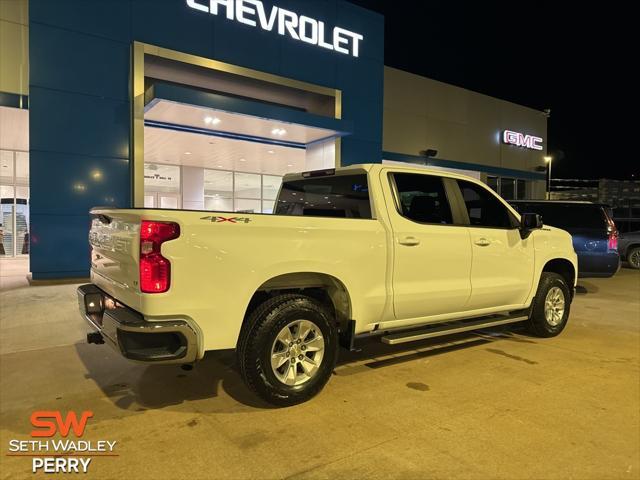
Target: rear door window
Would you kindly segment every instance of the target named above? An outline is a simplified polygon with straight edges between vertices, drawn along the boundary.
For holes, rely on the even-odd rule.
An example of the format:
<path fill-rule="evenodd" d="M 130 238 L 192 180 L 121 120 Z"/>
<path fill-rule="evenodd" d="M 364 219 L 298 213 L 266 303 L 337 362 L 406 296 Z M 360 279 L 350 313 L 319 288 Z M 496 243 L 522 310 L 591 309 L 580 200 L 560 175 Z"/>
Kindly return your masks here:
<path fill-rule="evenodd" d="M 372 215 L 367 176 L 366 172 L 356 174 L 323 176 L 291 181 L 285 181 L 282 185 L 278 198 L 275 211 L 275 215 L 302 216 L 311 216 L 372 219 Z"/>

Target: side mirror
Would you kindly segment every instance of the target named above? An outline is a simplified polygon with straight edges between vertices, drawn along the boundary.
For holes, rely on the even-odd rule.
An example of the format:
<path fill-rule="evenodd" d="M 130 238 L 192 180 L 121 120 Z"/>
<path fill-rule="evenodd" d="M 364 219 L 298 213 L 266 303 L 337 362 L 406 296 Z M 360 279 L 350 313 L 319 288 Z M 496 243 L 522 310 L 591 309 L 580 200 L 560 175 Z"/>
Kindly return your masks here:
<path fill-rule="evenodd" d="M 538 214 L 532 213 L 522 213 L 521 216 L 520 232 L 523 239 L 529 236 L 532 230 L 541 229 L 543 226 L 542 216 Z"/>

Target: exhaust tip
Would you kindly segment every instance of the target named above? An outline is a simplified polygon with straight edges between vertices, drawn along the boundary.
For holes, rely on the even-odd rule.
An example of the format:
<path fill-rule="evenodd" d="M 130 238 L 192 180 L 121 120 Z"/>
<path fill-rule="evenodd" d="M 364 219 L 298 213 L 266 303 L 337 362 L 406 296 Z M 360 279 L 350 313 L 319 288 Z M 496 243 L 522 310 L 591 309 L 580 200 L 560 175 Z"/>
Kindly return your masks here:
<path fill-rule="evenodd" d="M 87 333 L 87 342 L 90 344 L 104 344 L 105 342 L 103 337 L 101 333 L 97 332 L 89 332 L 91 333 Z"/>

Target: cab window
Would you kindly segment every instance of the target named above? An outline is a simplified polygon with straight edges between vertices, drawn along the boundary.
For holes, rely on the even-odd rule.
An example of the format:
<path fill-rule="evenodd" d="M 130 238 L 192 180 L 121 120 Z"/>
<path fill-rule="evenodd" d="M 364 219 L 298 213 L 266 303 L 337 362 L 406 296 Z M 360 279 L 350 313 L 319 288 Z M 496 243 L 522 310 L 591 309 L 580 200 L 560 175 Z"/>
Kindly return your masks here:
<path fill-rule="evenodd" d="M 519 222 L 509 210 L 487 189 L 474 183 L 462 180 L 458 180 L 458 184 L 461 190 L 471 225 L 472 226 L 509 229 L 518 227 Z"/>
<path fill-rule="evenodd" d="M 432 175 L 401 173 L 394 173 L 393 176 L 400 205 L 400 213 L 405 217 L 418 223 L 443 224 L 453 224 L 451 209 L 446 194 L 442 178 Z"/>

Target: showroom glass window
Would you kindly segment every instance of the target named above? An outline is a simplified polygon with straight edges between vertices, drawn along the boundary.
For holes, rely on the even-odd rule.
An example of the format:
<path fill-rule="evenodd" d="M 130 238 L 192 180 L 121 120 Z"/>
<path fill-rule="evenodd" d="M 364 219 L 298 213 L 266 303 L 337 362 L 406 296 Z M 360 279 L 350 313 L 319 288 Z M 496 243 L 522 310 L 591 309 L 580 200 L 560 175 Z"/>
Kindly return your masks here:
<path fill-rule="evenodd" d="M 442 178 L 437 176 L 421 174 L 395 173 L 393 177 L 400 205 L 401 214 L 408 219 L 421 223 L 438 224 L 453 224 L 451 209 L 446 194 Z"/>
<path fill-rule="evenodd" d="M 499 193 L 498 178 L 499 177 L 493 176 L 488 176 L 487 179 L 487 185 L 497 193 Z"/>
<path fill-rule="evenodd" d="M 524 180 L 520 180 L 520 179 L 516 181 L 516 195 L 518 200 L 526 199 L 526 181 Z"/>
<path fill-rule="evenodd" d="M 0 150 L 0 256 L 12 256 L 29 254 L 29 155 L 26 151 Z"/>
<path fill-rule="evenodd" d="M 503 198 L 507 200 L 511 200 L 515 199 L 515 179 L 511 178 L 501 178 L 500 185 L 500 194 Z"/>
<path fill-rule="evenodd" d="M 519 222 L 494 194 L 485 188 L 472 182 L 458 180 L 468 214 L 471 226 L 509 229 L 517 227 Z"/>
<path fill-rule="evenodd" d="M 181 209 L 181 166 L 150 163 L 144 163 L 144 208 Z"/>
<path fill-rule="evenodd" d="M 360 174 L 333 175 L 283 182 L 275 213 L 279 215 L 312 216 L 350 218 L 372 218 L 367 177 L 366 173 Z"/>

